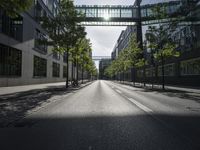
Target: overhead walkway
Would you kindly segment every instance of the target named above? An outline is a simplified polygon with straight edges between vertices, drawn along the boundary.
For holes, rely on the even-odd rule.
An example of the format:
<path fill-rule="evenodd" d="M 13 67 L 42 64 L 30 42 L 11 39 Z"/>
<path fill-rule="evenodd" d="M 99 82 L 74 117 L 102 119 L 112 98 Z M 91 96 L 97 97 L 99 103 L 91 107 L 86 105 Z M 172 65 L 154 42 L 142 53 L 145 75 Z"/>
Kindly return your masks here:
<path fill-rule="evenodd" d="M 92 58 L 94 61 L 98 61 L 104 59 L 111 59 L 111 56 L 92 56 Z"/>
<path fill-rule="evenodd" d="M 166 2 L 162 3 L 145 5 L 144 5 L 140 7 L 136 6 L 108 5 L 103 5 L 105 6 L 99 5 L 86 5 L 76 6 L 76 10 L 81 13 L 85 16 L 82 21 L 82 24 L 86 26 L 124 26 L 133 25 L 137 22 L 141 21 L 143 25 L 144 24 L 150 24 L 157 23 L 157 21 L 155 21 L 155 15 L 152 10 L 155 6 L 159 6 L 164 7 L 167 11 L 168 16 L 173 17 L 181 13 L 180 11 L 184 4 L 181 0 L 177 0 L 177 1 Z M 168 18 L 167 18 L 162 21 L 167 21 Z"/>

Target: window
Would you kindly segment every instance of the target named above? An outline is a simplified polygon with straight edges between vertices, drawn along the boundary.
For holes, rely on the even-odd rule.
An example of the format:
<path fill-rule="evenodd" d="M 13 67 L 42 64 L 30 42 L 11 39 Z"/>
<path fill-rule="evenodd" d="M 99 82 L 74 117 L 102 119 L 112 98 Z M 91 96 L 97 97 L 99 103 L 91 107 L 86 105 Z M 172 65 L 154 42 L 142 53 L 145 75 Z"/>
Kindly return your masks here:
<path fill-rule="evenodd" d="M 53 52 L 53 58 L 57 60 L 60 60 L 60 54 L 57 52 Z"/>
<path fill-rule="evenodd" d="M 181 64 L 181 75 L 200 75 L 200 58 L 195 58 L 197 59 L 186 60 L 188 61 L 182 61 Z"/>
<path fill-rule="evenodd" d="M 67 76 L 67 66 L 63 66 L 63 78 L 66 78 Z"/>
<path fill-rule="evenodd" d="M 46 54 L 47 52 L 47 44 L 43 42 L 47 41 L 47 39 L 45 35 L 46 34 L 41 33 L 40 31 L 36 29 L 35 36 L 35 45 L 34 45 L 36 50 L 38 50 L 38 51 L 43 53 Z"/>
<path fill-rule="evenodd" d="M 138 78 L 142 78 L 143 76 L 143 70 L 137 70 L 137 76 Z"/>
<path fill-rule="evenodd" d="M 132 10 L 130 9 L 121 9 L 121 17 L 124 18 L 131 18 L 132 16 Z"/>
<path fill-rule="evenodd" d="M 67 63 L 67 54 L 68 53 L 64 52 L 63 57 L 63 62 Z"/>
<path fill-rule="evenodd" d="M 145 70 L 146 77 L 154 77 L 155 75 L 155 68 L 149 68 Z"/>
<path fill-rule="evenodd" d="M 47 60 L 39 57 L 38 56 L 34 56 L 34 67 L 33 76 L 36 77 L 46 77 L 47 75 Z"/>
<path fill-rule="evenodd" d="M 4 12 L 0 10 L 0 32 L 6 34 L 6 35 L 11 37 L 15 39 L 15 40 L 22 41 L 23 37 L 23 21 L 22 17 L 17 17 L 19 18 L 12 19 L 6 16 Z"/>
<path fill-rule="evenodd" d="M 19 50 L 0 44 L 0 76 L 21 76 L 21 72 L 22 66 L 21 68 L 22 62 L 22 52 Z"/>
<path fill-rule="evenodd" d="M 168 65 L 164 65 L 164 76 L 174 76 L 175 74 L 175 64 L 166 64 Z M 159 66 L 158 69 L 158 76 L 162 76 L 162 66 Z"/>
<path fill-rule="evenodd" d="M 53 62 L 53 77 L 60 77 L 60 64 Z"/>

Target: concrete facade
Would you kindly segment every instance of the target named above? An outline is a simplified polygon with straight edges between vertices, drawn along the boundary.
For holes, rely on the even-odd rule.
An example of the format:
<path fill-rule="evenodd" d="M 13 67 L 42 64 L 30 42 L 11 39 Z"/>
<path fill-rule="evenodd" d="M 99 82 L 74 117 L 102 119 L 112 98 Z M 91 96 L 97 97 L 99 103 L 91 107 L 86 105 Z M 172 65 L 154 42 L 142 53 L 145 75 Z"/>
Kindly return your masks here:
<path fill-rule="evenodd" d="M 193 4 L 194 8 L 185 15 L 191 14 L 194 20 L 190 22 L 186 21 L 179 25 L 173 33 L 172 33 L 170 38 L 174 40 L 180 53 L 180 57 L 176 58 L 168 58 L 165 62 L 164 66 L 165 70 L 165 82 L 168 84 L 175 85 L 200 86 L 200 29 L 200 25 L 199 21 L 200 17 L 200 3 L 194 0 Z M 156 63 L 152 61 L 152 54 L 148 52 L 148 49 L 144 49 L 145 57 L 149 62 L 149 65 L 146 66 L 145 73 L 143 68 L 132 68 L 132 71 L 128 70 L 128 71 L 123 73 L 123 75 L 120 75 L 120 79 L 125 78 L 124 80 L 128 81 L 143 82 L 160 84 L 162 82 L 161 63 L 156 61 Z M 124 50 L 122 49 L 127 46 L 128 38 L 125 38 L 125 31 L 122 32 L 111 55 L 113 60 L 118 56 L 119 51 Z M 158 0 L 160 1 L 154 0 L 143 0 L 141 5 L 152 4 L 171 1 L 172 0 Z M 143 43 L 145 40 L 145 35 L 148 30 L 148 26 L 143 25 L 142 28 L 142 34 L 137 34 L 137 36 L 143 35 Z M 115 79 L 119 79 L 119 75 L 116 76 Z M 139 3 L 142 0 L 138 0 Z M 191 0 L 187 2 L 192 2 Z M 137 0 L 135 4 L 137 4 Z M 136 28 L 136 32 L 138 31 Z"/>
<path fill-rule="evenodd" d="M 42 34 L 46 35 L 45 31 L 41 28 L 40 24 L 36 21 L 36 12 L 35 6 L 36 8 L 36 3 L 35 3 L 31 10 L 27 12 L 22 14 L 23 21 L 22 28 L 23 35 L 22 37 L 22 41 L 19 41 L 10 36 L 5 34 L 1 32 L 0 35 L 0 44 L 4 45 L 5 46 L 15 48 L 20 51 L 22 52 L 21 72 L 21 76 L 1 76 L 0 74 L 0 86 L 14 86 L 18 85 L 37 84 L 41 83 L 58 82 L 65 81 L 65 78 L 63 76 L 63 66 L 67 66 L 63 59 L 61 55 L 59 60 L 54 58 L 50 47 L 47 48 L 47 52 L 45 53 L 42 52 L 35 49 L 35 44 L 36 30 L 39 30 Z M 34 67 L 34 56 L 39 56 L 37 57 L 43 58 L 47 60 L 47 66 L 46 77 L 34 77 L 33 73 Z M 52 15 L 53 12 L 49 9 L 51 5 L 52 7 L 56 2 L 57 1 L 47 0 L 48 1 L 37 0 L 36 2 L 39 4 L 44 12 L 47 14 Z M 53 66 L 53 62 L 60 64 L 60 76 L 58 77 L 53 77 L 52 72 Z M 71 65 L 69 65 L 69 80 L 71 75 L 70 71 L 71 69 Z"/>
<path fill-rule="evenodd" d="M 136 26 L 127 26 L 127 28 L 121 32 L 121 33 L 118 39 L 112 52 L 111 56 L 113 60 L 118 57 L 119 53 L 124 49 L 128 47 L 129 41 L 132 35 L 132 34 L 136 34 L 137 33 L 137 29 Z"/>

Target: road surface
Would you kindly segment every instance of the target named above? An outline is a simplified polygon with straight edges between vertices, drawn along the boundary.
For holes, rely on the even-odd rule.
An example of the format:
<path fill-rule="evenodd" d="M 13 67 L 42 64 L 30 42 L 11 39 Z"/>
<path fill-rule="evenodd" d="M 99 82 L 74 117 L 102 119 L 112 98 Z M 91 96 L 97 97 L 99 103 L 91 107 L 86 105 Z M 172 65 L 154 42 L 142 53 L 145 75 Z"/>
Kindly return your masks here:
<path fill-rule="evenodd" d="M 0 149 L 3 150 L 200 150 L 200 105 L 199 101 L 185 95 L 180 96 L 180 93 L 162 93 L 144 90 L 108 81 L 96 81 L 91 84 L 70 94 L 67 94 L 45 106 L 30 113 L 23 119 L 6 128 L 0 128 Z"/>

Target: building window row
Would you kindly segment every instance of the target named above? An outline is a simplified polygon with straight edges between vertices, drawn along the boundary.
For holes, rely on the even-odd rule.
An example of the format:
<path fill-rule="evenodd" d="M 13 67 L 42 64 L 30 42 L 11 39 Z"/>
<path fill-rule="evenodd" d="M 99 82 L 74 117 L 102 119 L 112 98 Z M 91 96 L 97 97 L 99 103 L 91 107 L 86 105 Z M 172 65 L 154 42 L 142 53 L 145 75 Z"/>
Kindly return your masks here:
<path fill-rule="evenodd" d="M 34 6 L 35 10 L 34 8 L 35 12 L 35 18 L 37 22 L 40 22 L 42 17 L 48 16 L 47 15 L 46 11 L 42 8 L 42 7 L 38 1 L 39 0 L 35 0 L 35 8 Z M 43 0 L 43 2 L 44 2 L 44 1 Z"/>
<path fill-rule="evenodd" d="M 168 65 L 164 65 L 164 76 L 174 76 L 175 74 L 175 64 L 166 64 Z M 162 76 L 162 66 L 159 66 L 158 69 L 158 76 Z"/>
<path fill-rule="evenodd" d="M 0 11 L 0 33 L 2 33 L 12 38 L 13 38 L 18 41 L 22 41 L 23 39 L 23 18 L 19 16 L 18 18 L 14 18 L 12 19 L 5 15 L 5 14 L 1 9 Z"/>
<path fill-rule="evenodd" d="M 57 60 L 60 60 L 60 53 L 56 52 L 53 52 L 53 58 Z"/>
<path fill-rule="evenodd" d="M 149 68 L 145 70 L 146 77 L 154 77 L 155 75 L 155 68 Z"/>
<path fill-rule="evenodd" d="M 47 39 L 46 35 L 41 32 L 39 31 L 41 30 L 36 29 L 35 34 L 35 40 L 34 47 L 36 50 L 46 54 L 47 53 L 47 49 L 48 47 L 46 43 L 44 42 L 48 40 Z"/>
<path fill-rule="evenodd" d="M 53 70 L 52 71 L 53 77 L 60 77 L 60 64 L 53 62 Z"/>
<path fill-rule="evenodd" d="M 67 76 L 67 66 L 63 66 L 63 78 L 66 78 Z"/>
<path fill-rule="evenodd" d="M 137 70 L 137 73 L 136 74 L 138 78 L 142 78 L 144 74 L 144 70 Z"/>
<path fill-rule="evenodd" d="M 195 58 L 197 59 L 186 60 L 188 61 L 182 61 L 181 64 L 181 75 L 200 75 L 200 58 Z"/>
<path fill-rule="evenodd" d="M 0 44 L 0 76 L 21 76 L 22 62 L 22 52 L 19 50 Z"/>
<path fill-rule="evenodd" d="M 46 77 L 47 75 L 47 60 L 39 57 L 38 56 L 34 56 L 34 67 L 33 76 L 36 77 Z"/>

